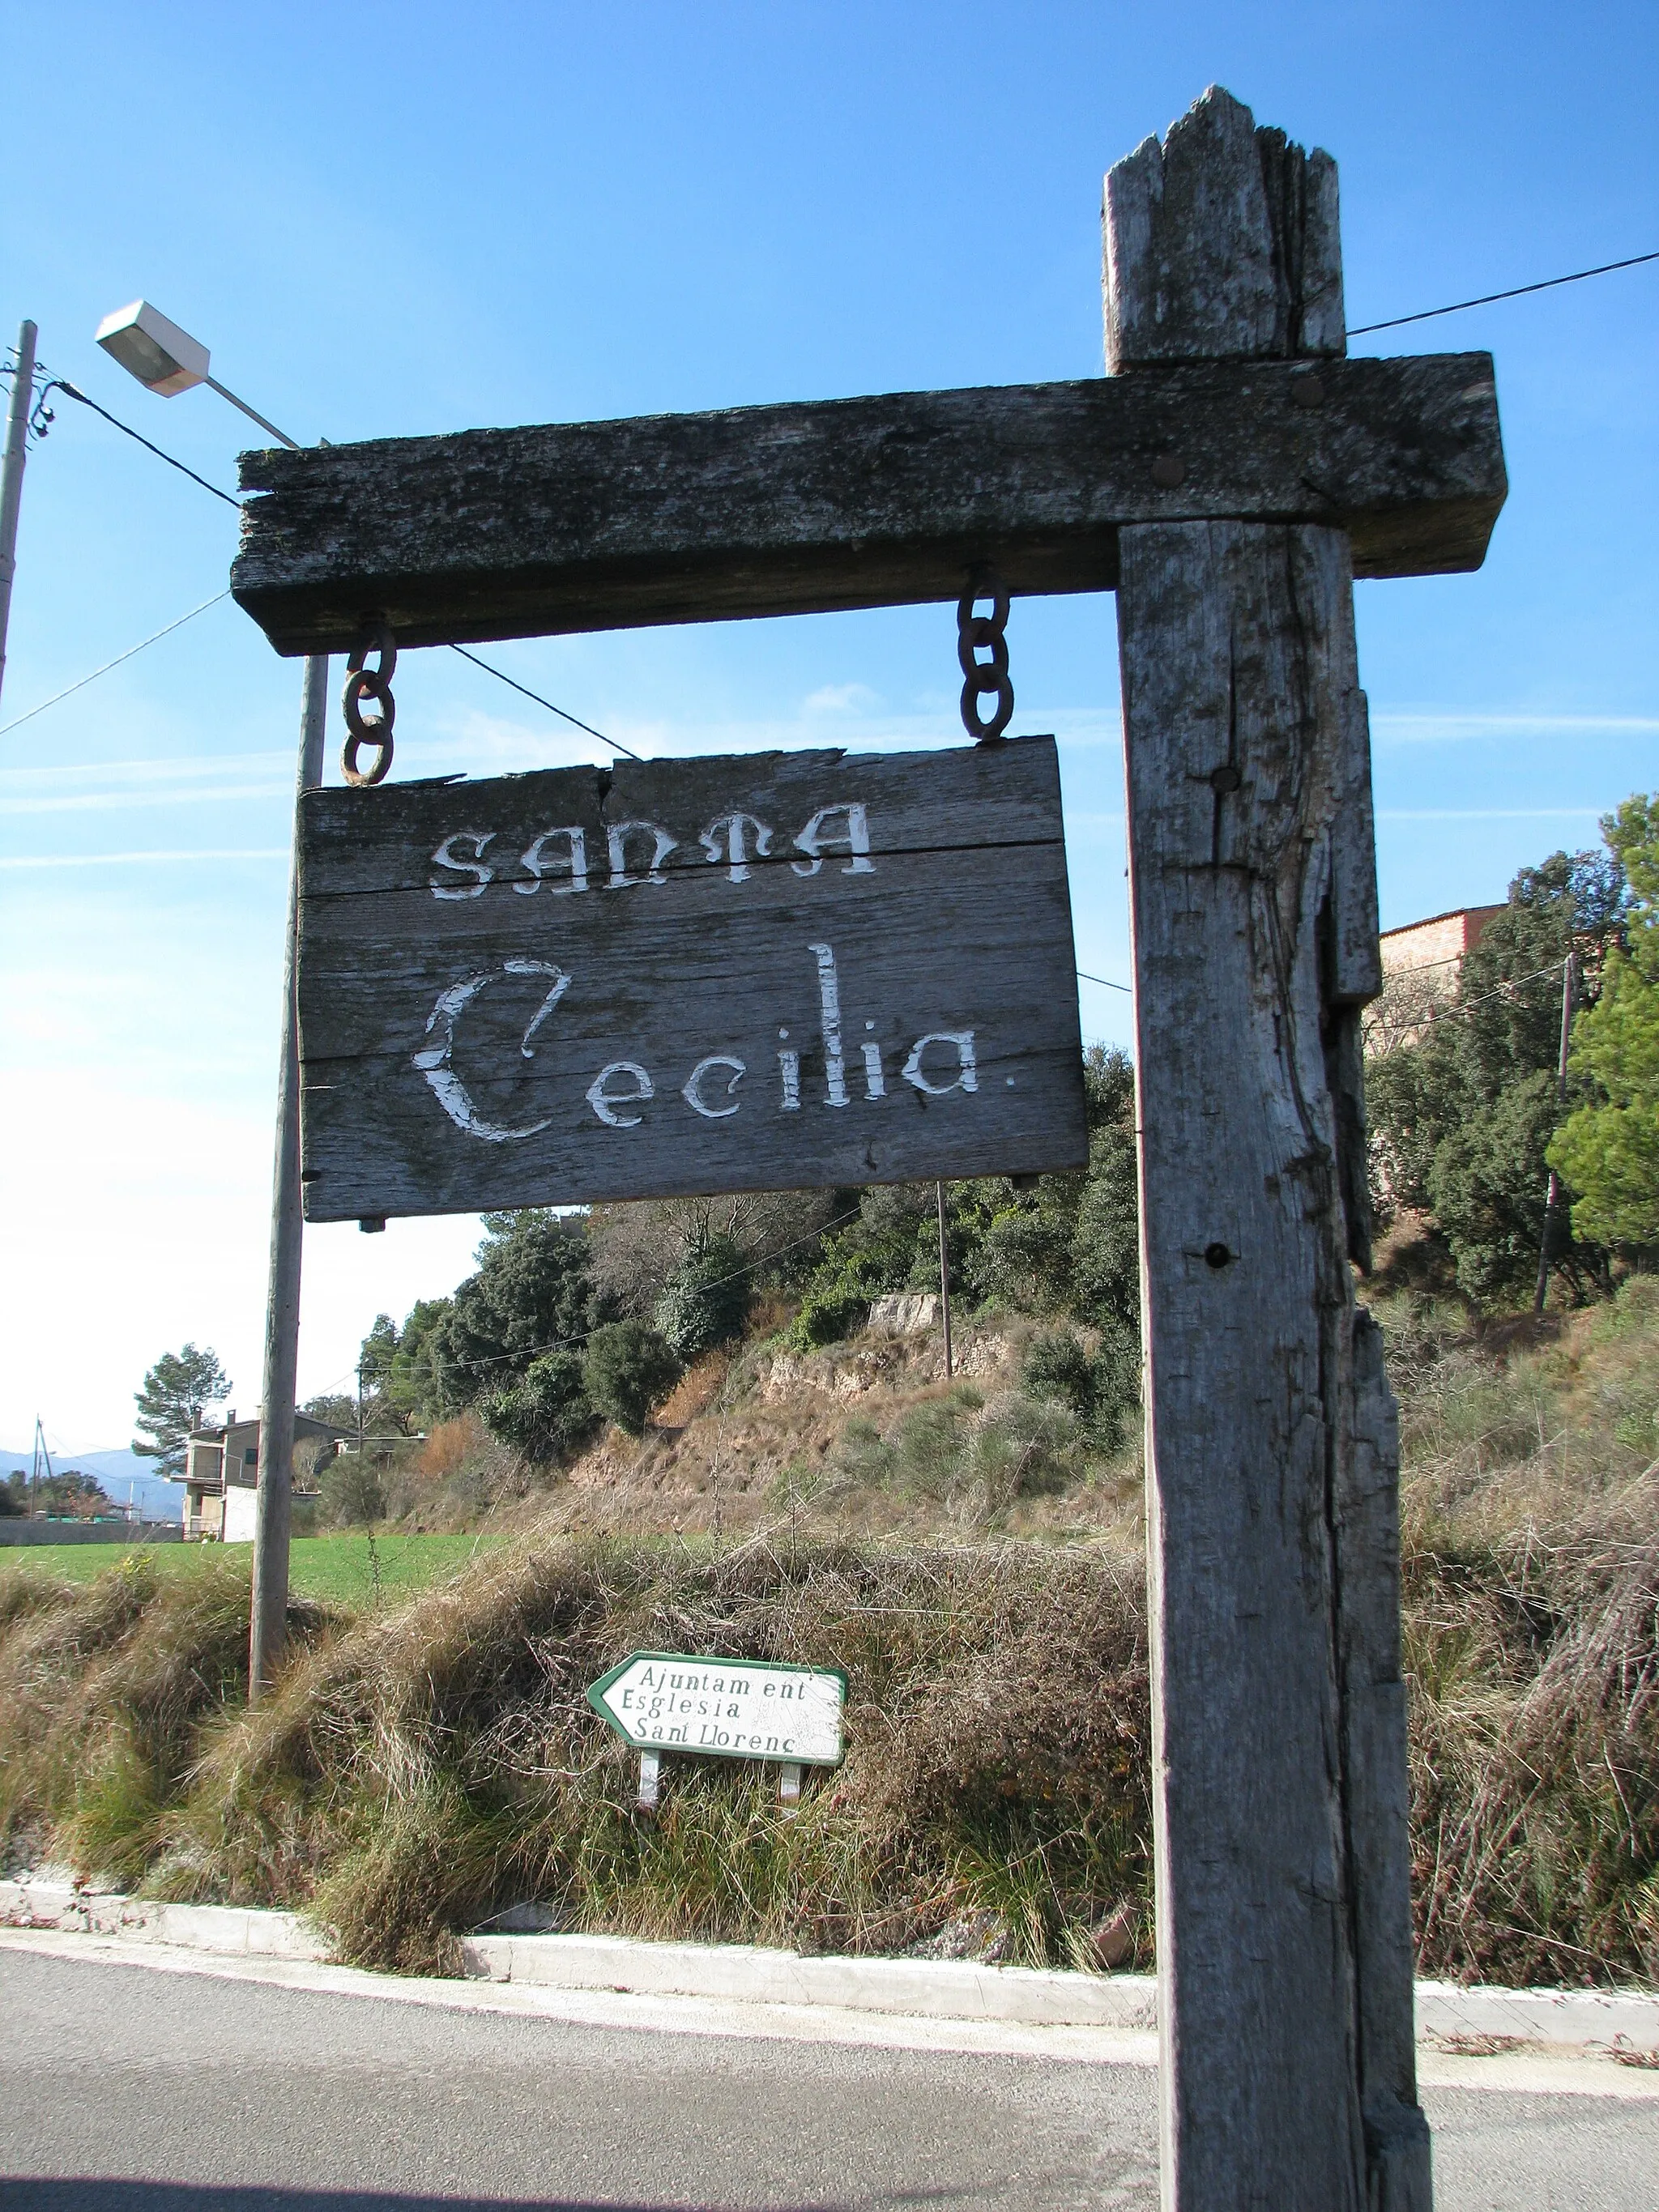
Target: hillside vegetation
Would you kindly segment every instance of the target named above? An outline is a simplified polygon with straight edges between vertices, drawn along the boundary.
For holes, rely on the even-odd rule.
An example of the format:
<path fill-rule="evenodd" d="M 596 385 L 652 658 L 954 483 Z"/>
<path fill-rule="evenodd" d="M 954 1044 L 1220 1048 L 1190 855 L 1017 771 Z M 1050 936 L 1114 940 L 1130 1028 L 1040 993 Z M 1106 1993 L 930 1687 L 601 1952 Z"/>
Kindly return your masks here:
<path fill-rule="evenodd" d="M 240 1707 L 246 1559 L 204 1559 L 188 1574 L 137 1559 L 76 1586 L 38 1563 L 0 1571 L 0 1832 L 15 1860 L 52 1855 L 157 1895 L 298 1905 L 334 1929 L 343 1958 L 407 1969 L 453 1967 L 455 1932 L 528 1900 L 559 1927 L 1113 1967 L 1151 1959 L 1148 1747 L 1132 1074 L 1122 1056 L 1094 1050 L 1085 1063 L 1091 1148 L 1086 1174 L 951 1185 L 944 1224 L 958 1361 L 947 1374 L 939 1331 L 872 1306 L 939 1288 L 939 1222 L 933 1185 L 487 1216 L 477 1271 L 451 1295 L 378 1320 L 363 1347 L 368 1447 L 321 1463 L 314 1526 L 375 1532 L 368 1590 L 337 1583 L 293 1606 L 294 1656 L 277 1693 L 253 1716 Z M 1368 1056 L 1380 1263 L 1362 1292 L 1382 1321 L 1402 1417 L 1404 1579 L 1419 1962 L 1426 1972 L 1513 1983 L 1659 1981 L 1659 809 L 1634 799 L 1606 825 L 1607 848 L 1523 870 L 1462 973 L 1396 981 L 1372 1012 Z M 636 1647 L 836 1665 L 849 1677 L 848 1758 L 786 1820 L 764 1771 L 677 1761 L 654 1822 L 632 1808 L 631 1760 L 585 1705 L 584 1686 Z M 414 1595 L 377 1569 L 393 1537 L 465 1532 L 471 1565 Z M 1565 1181 L 1549 1236 L 1547 1310 L 1532 1316 L 1551 1161 Z M 1568 963 L 1579 1023 L 1565 1097 L 1555 1068 Z M 354 1401 L 313 1405 L 349 1432 Z"/>
<path fill-rule="evenodd" d="M 344 1958 L 410 1970 L 453 1967 L 454 1932 L 528 1898 L 563 1926 L 880 1952 L 914 1948 L 1091 1966 L 1150 1960 L 1150 1863 L 1144 1598 L 1131 1464 L 1054 1460 L 1021 1536 L 985 1534 L 985 1516 L 1010 1510 L 974 1485 L 985 1411 L 918 1378 L 926 1351 L 857 1340 L 823 1360 L 823 1479 L 872 1528 L 858 1540 L 824 1534 L 825 1492 L 792 1501 L 774 1479 L 715 1539 L 705 1489 L 637 1486 L 609 1496 L 611 1533 L 532 1532 L 408 1602 L 349 1613 L 295 1605 L 296 1656 L 278 1696 L 252 1717 L 239 1705 L 247 1594 L 234 1561 L 173 1578 L 139 1561 L 76 1587 L 14 1568 L 0 1577 L 0 1811 L 15 1857 L 56 1856 L 157 1895 L 299 1905 L 335 1929 Z M 1511 1983 L 1659 1980 L 1659 1282 L 1641 1277 L 1541 1343 L 1471 1328 L 1462 1309 L 1406 1289 L 1379 1298 L 1403 1405 L 1416 1893 L 1423 1971 Z M 707 1650 L 842 1666 L 851 1680 L 847 1765 L 810 1780 L 799 1820 L 785 1820 L 766 1772 L 713 1763 L 673 1765 L 656 1824 L 631 1811 L 633 1761 L 586 1707 L 584 1685 L 632 1648 Z M 677 1449 L 695 1486 L 740 1412 L 717 1393 L 672 1440 L 646 1444 L 641 1460 Z M 862 1415 L 832 1381 L 863 1358 L 885 1368 L 884 1395 Z M 658 1521 L 702 1512 L 698 1533 L 638 1533 L 653 1497 Z"/>

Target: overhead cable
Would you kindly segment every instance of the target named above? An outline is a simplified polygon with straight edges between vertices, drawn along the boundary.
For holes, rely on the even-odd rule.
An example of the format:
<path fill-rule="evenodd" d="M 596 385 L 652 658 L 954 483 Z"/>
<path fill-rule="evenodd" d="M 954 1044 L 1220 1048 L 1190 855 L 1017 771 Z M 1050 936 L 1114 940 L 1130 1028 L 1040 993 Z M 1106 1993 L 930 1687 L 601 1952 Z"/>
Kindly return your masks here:
<path fill-rule="evenodd" d="M 0 727 L 2 737 L 130 659 L 229 596 L 228 587 L 98 668 Z"/>
<path fill-rule="evenodd" d="M 1534 293 L 1659 260 L 1659 249 L 1633 257 L 1441 307 L 1349 329 L 1347 334 L 1350 337 L 1401 326 Z"/>
<path fill-rule="evenodd" d="M 459 645 L 452 644 L 451 649 L 471 663 L 558 716 L 630 759 L 639 761 L 641 757 L 618 741 L 614 740 L 528 688 Z"/>

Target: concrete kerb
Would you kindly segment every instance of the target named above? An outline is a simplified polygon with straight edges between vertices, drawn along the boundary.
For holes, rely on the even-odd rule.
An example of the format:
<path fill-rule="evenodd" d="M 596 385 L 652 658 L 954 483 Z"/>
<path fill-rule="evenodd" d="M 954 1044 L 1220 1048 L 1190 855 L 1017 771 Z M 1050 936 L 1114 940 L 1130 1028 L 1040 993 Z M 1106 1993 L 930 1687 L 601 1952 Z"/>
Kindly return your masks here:
<path fill-rule="evenodd" d="M 1150 2032 L 1156 2025 L 1156 1983 L 1150 1976 L 1081 1973 L 896 1958 L 808 1957 L 760 1947 L 659 1943 L 606 1936 L 479 1933 L 461 1939 L 464 1974 L 473 1981 L 552 1990 L 588 1990 L 951 2021 Z M 1418 2040 L 1448 2053 L 1495 2051 L 1598 2054 L 1620 2050 L 1659 2055 L 1659 1996 L 1636 1990 L 1512 1990 L 1423 1981 L 1417 1984 Z M 0 1882 L 0 1924 L 154 1943 L 222 1956 L 325 1962 L 331 1947 L 295 1914 L 257 1909 L 160 1904 L 77 1886 L 55 1870 Z"/>

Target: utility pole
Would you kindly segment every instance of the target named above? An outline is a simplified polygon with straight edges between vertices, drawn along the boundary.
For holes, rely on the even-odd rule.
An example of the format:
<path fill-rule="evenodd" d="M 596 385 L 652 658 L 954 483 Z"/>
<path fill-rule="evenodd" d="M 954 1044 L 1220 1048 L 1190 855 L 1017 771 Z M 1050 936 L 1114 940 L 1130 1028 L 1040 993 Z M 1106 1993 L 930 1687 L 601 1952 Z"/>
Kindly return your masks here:
<path fill-rule="evenodd" d="M 3 683 L 10 599 L 15 569 L 15 549 L 27 447 L 27 424 L 33 410 L 37 325 L 27 319 L 20 325 L 9 406 L 3 459 L 0 459 L 0 689 Z"/>
<path fill-rule="evenodd" d="M 284 990 L 255 1511 L 249 1683 L 250 1703 L 270 1685 L 284 1650 L 289 1560 L 293 1450 L 302 1238 L 297 1005 L 295 996 L 301 798 L 321 783 L 328 675 L 326 654 L 306 659 L 284 966 Z M 104 319 L 96 333 L 97 343 L 149 391 L 167 398 L 204 383 L 282 445 L 297 451 L 297 442 L 210 374 L 210 350 L 145 301 L 138 301 Z"/>
<path fill-rule="evenodd" d="M 1533 1310 L 1534 1321 L 1542 1317 L 1547 1299 L 1552 1246 L 1560 1199 L 1560 1182 L 1553 1166 L 1549 1170 L 1547 1201 Z M 1562 1004 L 1558 1072 L 1558 1106 L 1565 1104 L 1567 1094 L 1570 1038 L 1575 994 L 1576 952 L 1569 952 L 1563 966 Z"/>
<path fill-rule="evenodd" d="M 53 1475 L 50 1450 L 46 1443 L 41 1419 L 37 1415 L 35 1427 L 31 1483 L 31 1513 L 37 1518 L 40 1513 L 40 1486 L 42 1479 L 41 1470 L 44 1463 L 46 1479 L 50 1481 Z"/>
<path fill-rule="evenodd" d="M 948 1267 L 948 1251 L 943 1181 L 938 1181 L 936 1186 L 940 1286 L 942 1308 L 945 1370 L 947 1381 L 952 1376 L 953 1366 Z"/>
<path fill-rule="evenodd" d="M 292 1472 L 303 1227 L 300 1116 L 301 1086 L 296 992 L 301 798 L 321 784 L 327 708 L 328 657 L 313 655 L 305 665 L 300 757 L 295 809 L 285 952 L 280 1069 L 273 1179 L 271 1228 L 254 1534 L 249 1694 L 252 1703 L 270 1686 L 284 1650 L 289 1568 Z"/>

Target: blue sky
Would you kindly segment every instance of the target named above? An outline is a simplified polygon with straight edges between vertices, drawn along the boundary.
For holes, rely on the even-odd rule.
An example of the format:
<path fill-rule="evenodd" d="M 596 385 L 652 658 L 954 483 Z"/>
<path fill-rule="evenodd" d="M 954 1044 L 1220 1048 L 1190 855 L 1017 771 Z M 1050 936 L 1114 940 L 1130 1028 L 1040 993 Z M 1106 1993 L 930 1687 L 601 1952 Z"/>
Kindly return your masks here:
<path fill-rule="evenodd" d="M 1103 170 L 1215 81 L 1340 163 L 1349 319 L 1356 325 L 1659 246 L 1659 178 L 1650 118 L 1659 17 L 1647 6 L 1072 5 L 544 5 L 115 8 L 13 0 L 3 107 L 9 186 L 0 208 L 0 333 L 36 319 L 44 360 L 217 483 L 234 485 L 240 419 L 207 391 L 156 401 L 92 346 L 100 316 L 142 293 L 212 347 L 216 374 L 303 441 L 1098 373 L 1098 205 Z M 257 1396 L 288 814 L 300 676 L 228 601 L 0 742 L 0 950 L 6 1239 L 0 1443 L 25 1443 L 37 1409 L 68 1449 L 123 1441 L 143 1366 L 187 1337 L 217 1346 L 246 1406 Z M 1598 813 L 1659 780 L 1654 607 L 1659 265 L 1356 343 L 1355 349 L 1494 351 L 1512 495 L 1480 574 L 1360 586 L 1361 665 L 1373 706 L 1384 926 L 1498 896 L 1522 862 L 1594 840 Z M 642 751 L 733 750 L 767 743 L 939 744 L 955 733 L 954 617 L 944 608 L 502 645 L 500 664 Z M 1 724 L 224 587 L 235 517 L 85 411 L 67 402 L 28 465 Z M 1009 633 L 1019 726 L 1060 735 L 1080 965 L 1127 980 L 1112 602 L 1087 599 L 1018 601 Z M 374 1312 L 450 1288 L 469 1264 L 477 1224 L 444 1220 L 309 1233 L 301 1370 L 307 1392 L 339 1382 Z M 398 773 L 563 764 L 599 752 L 449 653 L 406 654 L 398 670 Z M 1085 1031 L 1127 1041 L 1128 1000 L 1084 986 Z"/>

